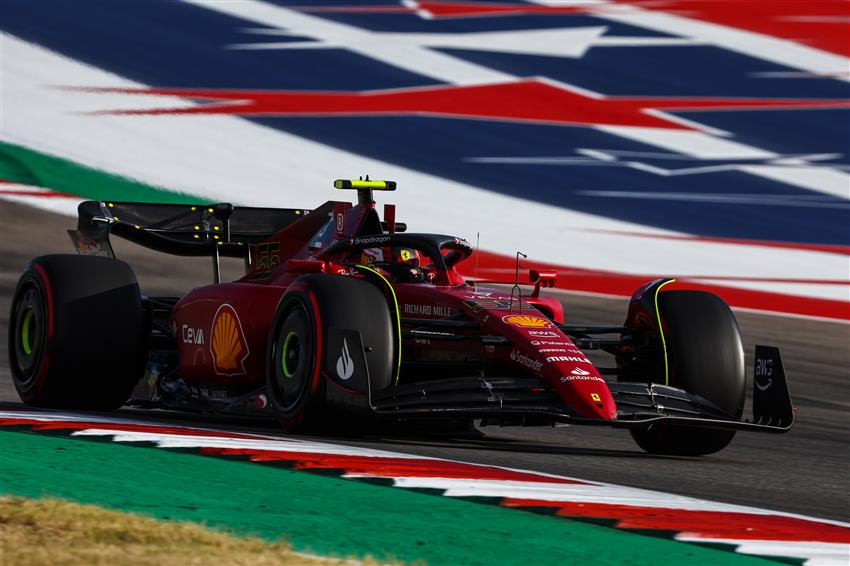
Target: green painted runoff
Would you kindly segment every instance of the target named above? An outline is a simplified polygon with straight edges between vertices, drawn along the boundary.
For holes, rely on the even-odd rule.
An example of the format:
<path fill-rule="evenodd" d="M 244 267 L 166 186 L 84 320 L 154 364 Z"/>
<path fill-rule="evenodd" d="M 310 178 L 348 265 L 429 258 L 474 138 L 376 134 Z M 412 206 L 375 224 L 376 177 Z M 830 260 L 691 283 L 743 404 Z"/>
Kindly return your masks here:
<path fill-rule="evenodd" d="M 165 519 L 194 521 L 239 535 L 256 535 L 268 540 L 286 539 L 299 551 L 339 557 L 368 557 L 453 565 L 532 564 L 591 564 L 606 565 L 767 564 L 768 560 L 560 518 L 320 474 L 231 459 L 198 455 L 193 452 L 160 449 L 144 444 L 118 444 L 108 441 L 6 429 L 0 432 L 0 494 L 33 497 L 51 496 Z"/>
<path fill-rule="evenodd" d="M 156 187 L 125 177 L 105 172 L 57 157 L 37 152 L 21 146 L 0 142 L 0 180 L 43 187 L 93 200 L 108 200 L 141 202 L 206 204 L 210 202 L 208 198 L 182 194 L 174 191 Z"/>

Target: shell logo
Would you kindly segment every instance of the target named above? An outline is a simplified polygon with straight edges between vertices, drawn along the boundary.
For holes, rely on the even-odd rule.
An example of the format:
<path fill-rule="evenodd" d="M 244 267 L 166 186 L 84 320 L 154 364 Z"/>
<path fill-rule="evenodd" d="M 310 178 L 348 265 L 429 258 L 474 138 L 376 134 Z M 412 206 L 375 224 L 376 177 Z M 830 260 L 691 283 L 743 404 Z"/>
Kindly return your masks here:
<path fill-rule="evenodd" d="M 232 306 L 224 304 L 216 311 L 212 327 L 212 338 L 210 342 L 210 347 L 216 373 L 220 375 L 235 376 L 245 374 L 244 361 L 249 356 L 249 351 L 238 315 Z"/>
<path fill-rule="evenodd" d="M 551 326 L 551 322 L 544 318 L 536 316 L 526 315 L 507 315 L 501 318 L 505 322 L 516 326 L 528 328 L 546 328 Z"/>

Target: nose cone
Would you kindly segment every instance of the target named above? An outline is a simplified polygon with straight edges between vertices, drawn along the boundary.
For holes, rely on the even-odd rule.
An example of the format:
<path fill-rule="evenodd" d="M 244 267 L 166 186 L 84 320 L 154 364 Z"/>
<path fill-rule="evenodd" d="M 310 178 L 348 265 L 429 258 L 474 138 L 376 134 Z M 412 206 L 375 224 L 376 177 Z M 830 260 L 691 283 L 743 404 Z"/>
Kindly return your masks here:
<path fill-rule="evenodd" d="M 559 390 L 562 397 L 573 412 L 582 417 L 589 418 L 612 420 L 616 418 L 616 405 L 604 380 L 597 376 L 593 380 L 589 380 L 578 383 L 571 381 L 563 382 Z"/>
<path fill-rule="evenodd" d="M 553 377 L 556 382 L 556 389 L 564 401 L 574 413 L 582 417 L 611 420 L 616 417 L 616 406 L 607 384 L 592 364 L 587 360 L 565 359 L 573 357 L 565 357 L 552 366 L 552 370 L 558 371 L 558 377 Z"/>
<path fill-rule="evenodd" d="M 531 314 L 513 314 L 491 319 L 491 324 L 496 325 L 494 331 L 510 337 L 515 345 L 509 359 L 518 366 L 542 376 L 573 414 L 585 418 L 612 420 L 616 417 L 616 406 L 606 383 L 592 363 L 567 335 L 562 332 L 547 319 Z"/>

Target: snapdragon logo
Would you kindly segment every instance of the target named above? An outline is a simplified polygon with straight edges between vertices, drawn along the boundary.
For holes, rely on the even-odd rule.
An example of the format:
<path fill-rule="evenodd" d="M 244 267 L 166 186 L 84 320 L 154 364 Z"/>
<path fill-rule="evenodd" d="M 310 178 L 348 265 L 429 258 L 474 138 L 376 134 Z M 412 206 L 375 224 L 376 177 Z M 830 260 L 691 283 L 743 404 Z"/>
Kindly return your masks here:
<path fill-rule="evenodd" d="M 375 236 L 377 237 L 356 238 L 351 241 L 353 245 L 374 244 L 380 244 L 388 242 L 392 238 L 389 236 Z"/>
<path fill-rule="evenodd" d="M 510 355 L 510 359 L 521 365 L 523 365 L 535 371 L 539 371 L 542 367 L 543 363 L 521 353 L 516 350 L 513 350 Z"/>

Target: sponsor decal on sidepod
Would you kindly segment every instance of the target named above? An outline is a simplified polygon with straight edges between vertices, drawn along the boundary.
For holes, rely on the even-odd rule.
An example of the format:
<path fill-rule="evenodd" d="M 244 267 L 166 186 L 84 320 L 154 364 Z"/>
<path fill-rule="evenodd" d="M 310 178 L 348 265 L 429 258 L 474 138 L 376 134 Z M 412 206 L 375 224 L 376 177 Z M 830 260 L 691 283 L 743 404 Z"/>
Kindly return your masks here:
<path fill-rule="evenodd" d="M 246 373 L 244 362 L 249 354 L 248 346 L 238 314 L 230 304 L 222 304 L 217 311 L 213 319 L 210 349 L 214 362 L 214 369 L 217 374 L 231 376 L 242 375 Z"/>
<path fill-rule="evenodd" d="M 186 344 L 192 344 L 201 345 L 205 344 L 203 329 L 197 328 L 193 328 L 183 323 L 182 328 L 182 342 Z"/>
<path fill-rule="evenodd" d="M 441 305 L 430 305 L 408 304 L 404 304 L 403 308 L 404 314 L 447 317 L 456 314 L 453 308 Z"/>

